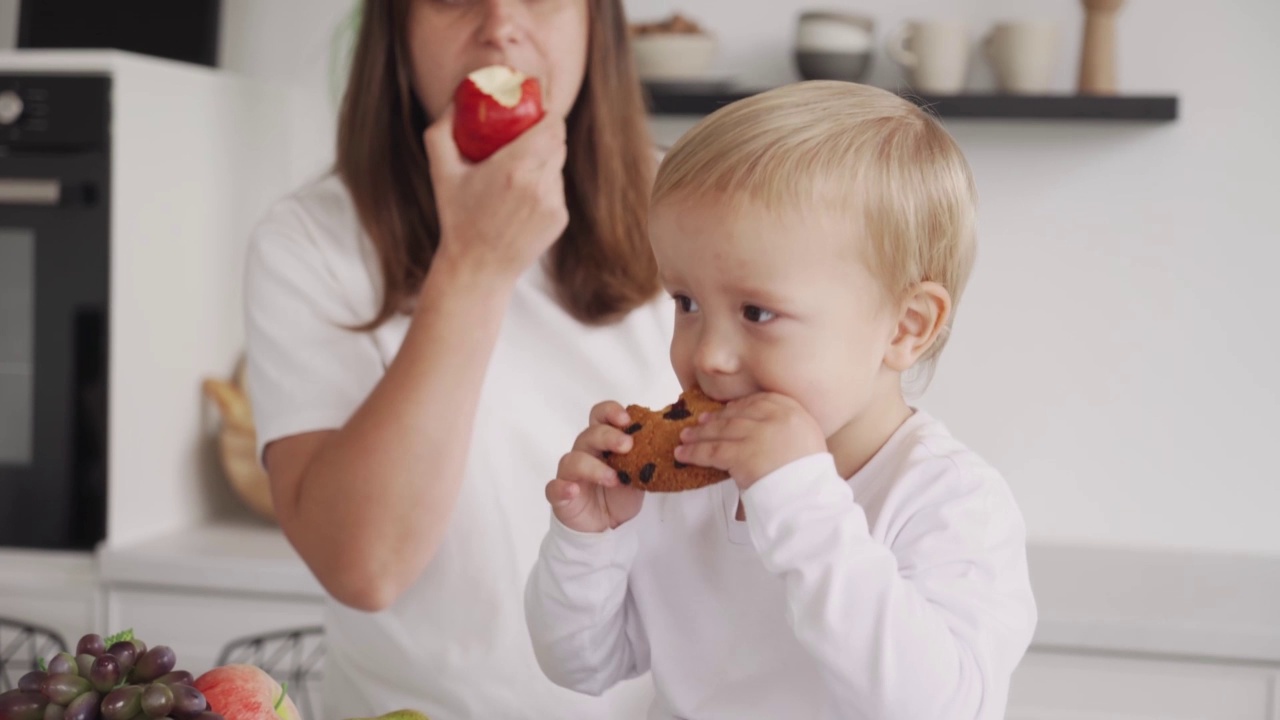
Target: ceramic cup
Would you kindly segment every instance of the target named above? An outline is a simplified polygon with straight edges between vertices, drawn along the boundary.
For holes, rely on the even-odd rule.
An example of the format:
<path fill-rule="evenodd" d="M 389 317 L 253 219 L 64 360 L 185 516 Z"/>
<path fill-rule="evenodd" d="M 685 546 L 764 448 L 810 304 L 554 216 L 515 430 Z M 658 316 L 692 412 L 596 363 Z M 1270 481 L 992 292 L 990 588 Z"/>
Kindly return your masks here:
<path fill-rule="evenodd" d="M 943 95 L 959 94 L 964 90 L 972 51 L 968 26 L 961 21 L 939 20 L 919 20 L 906 23 L 893 34 L 885 45 L 889 56 L 908 70 L 910 84 L 913 90 L 924 94 Z"/>
<path fill-rule="evenodd" d="M 996 24 L 983 40 L 984 52 L 993 69 L 1000 89 L 1006 93 L 1039 95 L 1048 93 L 1050 87 L 1059 41 L 1059 28 L 1055 23 L 1047 21 L 1011 21 Z"/>
<path fill-rule="evenodd" d="M 858 82 L 864 77 L 870 68 L 874 47 L 874 21 L 868 17 L 847 13 L 823 11 L 808 11 L 800 14 L 795 33 L 795 60 L 801 76 L 806 79 L 830 79 Z"/>

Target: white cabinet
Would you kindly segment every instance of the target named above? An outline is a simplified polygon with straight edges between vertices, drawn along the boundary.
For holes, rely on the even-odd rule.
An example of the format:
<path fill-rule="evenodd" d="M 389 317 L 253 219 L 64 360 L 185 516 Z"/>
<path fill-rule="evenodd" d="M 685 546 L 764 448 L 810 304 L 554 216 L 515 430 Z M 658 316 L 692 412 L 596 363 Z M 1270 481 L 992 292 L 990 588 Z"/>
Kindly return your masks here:
<path fill-rule="evenodd" d="M 45 627 L 57 632 L 72 649 L 81 635 L 97 630 L 101 601 L 93 554 L 5 550 L 0 553 L 0 617 Z"/>
<path fill-rule="evenodd" d="M 252 635 L 322 624 L 323 596 L 306 582 L 306 571 L 295 563 L 281 563 L 287 572 L 254 572 L 254 563 L 275 563 L 273 556 L 283 552 L 270 531 L 258 533 L 266 548 L 249 544 L 236 564 L 249 578 L 236 577 L 216 567 L 219 560 L 228 565 L 232 564 L 225 556 L 220 559 L 211 547 L 202 548 L 207 566 L 187 560 L 184 577 L 162 559 L 137 553 L 136 562 L 123 563 L 120 556 L 106 553 L 105 574 L 94 554 L 0 550 L 0 617 L 55 630 L 71 648 L 87 632 L 107 634 L 130 628 L 148 644 L 169 644 L 178 654 L 180 667 L 196 674 L 211 668 L 228 642 Z M 202 570 L 207 582 L 204 587 L 188 581 Z M 257 581 L 261 573 L 274 576 L 275 582 Z M 181 582 L 155 582 L 166 575 Z"/>
<path fill-rule="evenodd" d="M 1280 667 L 1111 656 L 1096 654 L 1031 651 L 1014 675 L 1007 720 L 1275 720 L 1279 717 L 1273 703 L 1279 689 Z"/>
<path fill-rule="evenodd" d="M 179 658 L 178 667 L 197 675 L 212 667 L 226 644 L 242 637 L 321 623 L 322 602 L 318 598 L 206 591 L 194 592 L 162 587 L 123 586 L 106 589 L 106 626 L 111 629 L 132 628 L 137 636 L 150 644 L 165 644 L 174 648 Z"/>
<path fill-rule="evenodd" d="M 221 523 L 192 528 L 183 532 L 122 548 L 105 548 L 99 551 L 99 576 L 104 588 L 104 624 L 111 630 L 130 628 L 147 643 L 172 646 L 179 657 L 179 667 L 197 674 L 213 666 L 227 643 L 244 637 L 321 624 L 324 593 L 277 528 L 258 523 Z"/>

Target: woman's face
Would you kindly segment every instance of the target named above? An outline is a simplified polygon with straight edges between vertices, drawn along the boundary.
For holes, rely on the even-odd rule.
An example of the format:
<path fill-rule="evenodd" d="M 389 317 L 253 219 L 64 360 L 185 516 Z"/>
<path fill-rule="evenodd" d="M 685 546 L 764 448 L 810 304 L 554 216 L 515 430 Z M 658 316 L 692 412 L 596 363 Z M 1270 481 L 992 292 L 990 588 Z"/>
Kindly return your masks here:
<path fill-rule="evenodd" d="M 407 33 L 415 91 L 433 120 L 447 107 L 458 84 L 472 71 L 493 64 L 506 64 L 541 82 L 545 109 L 564 118 L 573 107 L 585 74 L 588 39 L 588 0 L 411 0 Z"/>

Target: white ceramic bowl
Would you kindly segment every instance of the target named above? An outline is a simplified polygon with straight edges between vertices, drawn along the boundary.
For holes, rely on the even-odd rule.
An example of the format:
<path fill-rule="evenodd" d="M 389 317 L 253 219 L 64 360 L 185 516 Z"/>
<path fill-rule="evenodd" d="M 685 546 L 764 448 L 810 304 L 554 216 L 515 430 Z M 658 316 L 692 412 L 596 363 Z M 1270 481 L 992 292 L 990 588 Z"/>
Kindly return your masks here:
<path fill-rule="evenodd" d="M 717 39 L 708 34 L 678 33 L 649 33 L 631 37 L 631 41 L 638 77 L 643 81 L 673 81 L 706 79 L 710 74 L 718 49 Z"/>

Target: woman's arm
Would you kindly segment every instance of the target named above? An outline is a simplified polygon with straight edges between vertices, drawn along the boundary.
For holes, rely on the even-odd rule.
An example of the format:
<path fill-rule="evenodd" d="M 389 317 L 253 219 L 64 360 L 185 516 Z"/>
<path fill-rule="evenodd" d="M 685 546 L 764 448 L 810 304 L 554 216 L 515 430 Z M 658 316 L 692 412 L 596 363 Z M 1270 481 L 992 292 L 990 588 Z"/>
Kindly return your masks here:
<path fill-rule="evenodd" d="M 264 453 L 278 519 L 287 536 L 328 592 L 344 604 L 369 611 L 385 609 L 409 586 L 433 556 L 459 492 L 484 373 L 496 339 L 510 289 L 504 281 L 435 262 L 424 286 L 420 304 L 400 350 L 380 383 L 342 429 L 291 436 L 269 444 Z"/>
<path fill-rule="evenodd" d="M 437 550 L 460 490 L 483 380 L 513 288 L 519 276 L 560 236 L 567 222 L 562 179 L 565 149 L 563 120 L 549 117 L 480 165 L 462 162 L 451 138 L 451 111 L 425 133 L 441 222 L 442 241 L 418 297 L 417 309 L 396 359 L 360 407 L 341 429 L 296 435 L 273 442 L 264 450 L 277 516 L 286 535 L 327 591 L 343 604 L 370 611 L 387 608 L 413 583 Z"/>

